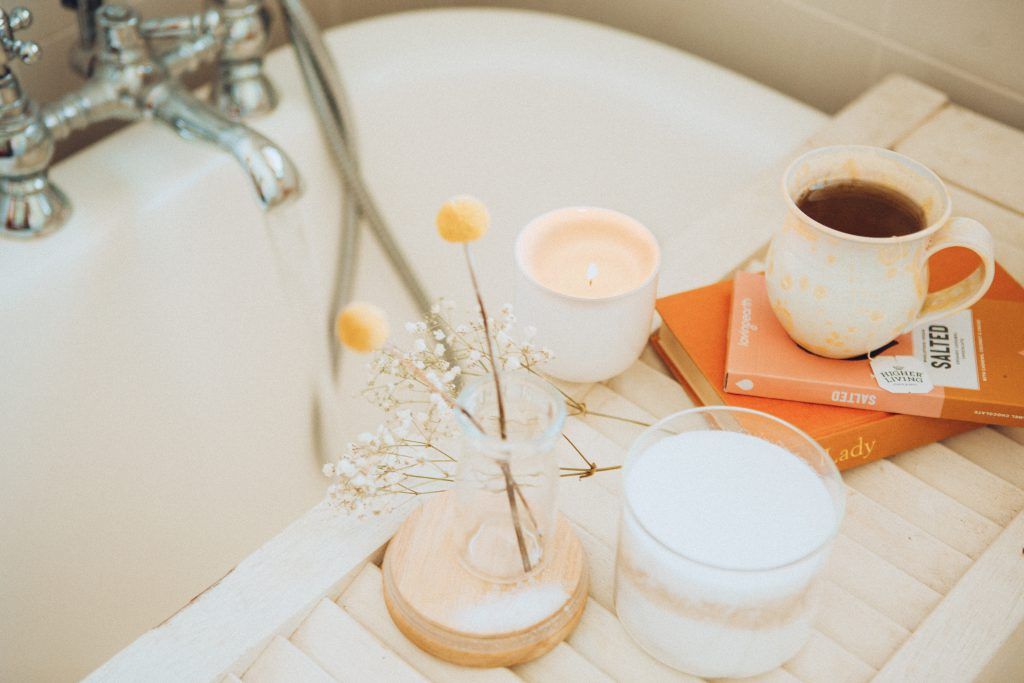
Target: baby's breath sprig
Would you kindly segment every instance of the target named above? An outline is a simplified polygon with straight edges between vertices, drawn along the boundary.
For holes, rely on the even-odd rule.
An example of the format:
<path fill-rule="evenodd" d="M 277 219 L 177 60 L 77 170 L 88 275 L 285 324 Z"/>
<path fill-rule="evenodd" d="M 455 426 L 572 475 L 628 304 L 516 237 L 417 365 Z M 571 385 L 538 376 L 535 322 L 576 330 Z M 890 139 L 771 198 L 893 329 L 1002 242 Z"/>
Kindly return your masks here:
<path fill-rule="evenodd" d="M 377 336 L 379 346 L 369 362 L 370 374 L 364 396 L 386 413 L 385 422 L 374 431 L 361 434 L 334 463 L 325 466 L 324 472 L 332 481 L 327 496 L 334 506 L 361 513 L 382 511 L 404 495 L 422 495 L 446 490 L 454 478 L 458 429 L 451 404 L 457 397 L 460 376 L 483 376 L 491 373 L 491 362 L 486 353 L 483 325 L 477 314 L 460 312 L 454 302 L 444 298 L 435 303 L 423 320 L 405 323 L 404 330 L 412 340 L 402 348 Z M 535 341 L 536 329 L 519 325 L 512 306 L 506 303 L 490 321 L 497 363 L 506 373 L 527 372 L 552 385 L 563 397 L 571 415 L 607 418 L 637 424 L 642 422 L 594 411 L 547 379 L 542 368 L 554 355 Z M 566 440 L 581 459 L 581 467 L 561 467 L 561 476 L 585 478 L 620 467 L 603 467 L 587 458 L 567 436 Z M 338 316 L 338 339 L 346 338 L 342 326 L 387 324 L 379 309 L 369 308 L 379 315 L 358 317 Z"/>
<path fill-rule="evenodd" d="M 460 412 L 483 433 L 480 422 L 457 402 L 461 376 L 493 376 L 497 388 L 500 434 L 505 437 L 504 407 L 500 374 L 525 370 L 552 385 L 564 398 L 570 415 L 602 417 L 646 426 L 644 422 L 593 411 L 546 378 L 540 369 L 554 354 L 534 342 L 536 330 L 530 326 L 519 332 L 512 306 L 507 303 L 494 318 L 487 316 L 468 243 L 485 235 L 490 221 L 485 206 L 473 198 L 459 197 L 444 203 L 435 220 L 439 234 L 448 241 L 462 243 L 477 301 L 477 313 L 464 322 L 456 322 L 456 304 L 444 298 L 433 305 L 424 320 L 406 323 L 404 329 L 412 338 L 411 349 L 403 350 L 388 341 L 389 327 L 385 313 L 376 307 L 361 303 L 350 304 L 338 317 L 335 329 L 340 342 L 354 351 L 374 354 L 369 365 L 370 376 L 363 395 L 387 415 L 375 432 L 362 433 L 335 461 L 322 469 L 332 482 L 328 488 L 328 501 L 336 507 L 361 514 L 376 514 L 386 509 L 401 495 L 420 495 L 444 491 L 452 481 L 457 458 L 452 455 L 458 431 L 455 415 Z M 531 570 L 520 526 L 533 520 L 529 506 L 506 464 L 502 469 L 525 571 Z M 586 467 L 561 467 L 563 477 L 585 478 L 620 467 L 598 467 L 563 433 Z M 525 508 L 526 519 L 520 522 L 519 503 Z"/>

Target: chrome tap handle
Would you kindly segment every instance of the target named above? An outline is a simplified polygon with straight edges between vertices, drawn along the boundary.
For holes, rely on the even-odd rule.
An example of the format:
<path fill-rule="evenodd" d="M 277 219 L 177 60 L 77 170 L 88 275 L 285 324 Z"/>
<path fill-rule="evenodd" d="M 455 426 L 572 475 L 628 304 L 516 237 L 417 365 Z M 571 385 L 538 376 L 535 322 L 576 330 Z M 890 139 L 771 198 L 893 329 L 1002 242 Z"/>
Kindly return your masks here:
<path fill-rule="evenodd" d="M 272 84 L 263 72 L 263 58 L 269 45 L 271 17 L 268 7 L 270 0 L 204 0 L 207 10 L 218 13 L 224 28 L 224 35 L 218 60 L 217 69 L 211 89 L 211 96 L 214 106 L 230 118 L 237 120 L 266 114 L 274 110 L 278 102 L 277 94 Z"/>
<path fill-rule="evenodd" d="M 219 39 L 223 37 L 224 29 L 220 15 L 216 12 L 208 10 L 193 14 L 142 20 L 140 27 L 142 34 L 148 39 L 166 40 L 164 39 L 197 40 L 211 34 Z"/>
<path fill-rule="evenodd" d="M 0 8 L 0 52 L 0 67 L 6 68 L 10 60 L 18 60 L 26 64 L 32 64 L 38 59 L 40 52 L 39 45 L 33 41 L 27 41 L 16 38 L 14 32 L 29 27 L 32 22 L 32 16 L 30 11 L 23 7 L 17 7 L 7 12 Z"/>
<path fill-rule="evenodd" d="M 20 7 L 7 12 L 0 8 L 0 237 L 21 239 L 41 236 L 56 229 L 66 221 L 70 212 L 70 204 L 66 196 L 49 181 L 47 172 L 55 150 L 54 137 L 43 121 L 38 108 L 23 92 L 17 78 L 7 65 L 16 60 L 30 65 L 38 58 L 40 50 L 36 43 L 15 38 L 15 32 L 31 25 L 32 15 L 28 10 Z"/>

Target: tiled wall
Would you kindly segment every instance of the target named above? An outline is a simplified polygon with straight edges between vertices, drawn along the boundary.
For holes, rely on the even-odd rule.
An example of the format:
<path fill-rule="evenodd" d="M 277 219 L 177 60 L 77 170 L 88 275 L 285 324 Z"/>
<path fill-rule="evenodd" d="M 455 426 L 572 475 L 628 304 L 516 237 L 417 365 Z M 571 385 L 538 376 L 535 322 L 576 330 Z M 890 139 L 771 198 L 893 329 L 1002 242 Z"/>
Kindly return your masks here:
<path fill-rule="evenodd" d="M 480 5 L 521 7 L 571 15 L 615 26 L 673 45 L 723 65 L 831 113 L 890 72 L 900 71 L 948 92 L 955 101 L 1017 127 L 1024 128 L 1024 0 L 454 0 L 306 0 L 323 27 L 386 12 L 447 5 Z M 66 54 L 78 37 L 73 12 L 61 8 L 59 0 L 21 0 L 35 12 L 36 24 L 24 33 L 43 44 L 43 62 L 20 71 L 31 95 L 48 101 L 79 81 L 66 66 Z M 118 0 L 135 6 L 147 17 L 194 10 L 201 0 Z M 63 146 L 64 154 L 95 137 L 95 132 Z"/>

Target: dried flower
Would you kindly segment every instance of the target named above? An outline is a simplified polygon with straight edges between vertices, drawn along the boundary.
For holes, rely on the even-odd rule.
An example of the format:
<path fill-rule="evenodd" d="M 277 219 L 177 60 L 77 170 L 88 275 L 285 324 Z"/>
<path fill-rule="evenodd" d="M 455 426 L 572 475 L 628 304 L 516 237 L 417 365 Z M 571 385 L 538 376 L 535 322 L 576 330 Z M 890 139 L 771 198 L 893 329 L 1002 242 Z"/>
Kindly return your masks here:
<path fill-rule="evenodd" d="M 478 200 L 469 196 L 459 196 L 451 199 L 442 205 L 436 216 L 436 225 L 438 232 L 442 238 L 449 242 L 458 243 L 466 243 L 478 240 L 485 235 L 488 229 L 490 220 L 486 206 Z"/>
<path fill-rule="evenodd" d="M 451 454 L 457 452 L 458 425 L 450 401 L 455 399 L 459 391 L 458 380 L 462 375 L 477 376 L 491 373 L 482 320 L 471 310 L 471 320 L 453 325 L 454 303 L 442 299 L 424 320 L 407 323 L 405 328 L 414 336 L 409 346 L 401 349 L 390 343 L 379 347 L 369 363 L 370 377 L 363 395 L 387 413 L 387 420 L 375 430 L 359 434 L 337 461 L 324 467 L 324 474 L 332 480 L 327 497 L 333 506 L 363 514 L 381 512 L 396 498 L 395 494 L 418 494 L 441 490 L 452 481 L 457 460 Z M 501 329 L 501 339 L 495 339 L 496 361 L 500 368 L 534 369 L 552 356 L 548 351 L 523 341 L 512 323 L 511 309 L 503 308 L 501 318 L 492 321 L 492 332 Z M 438 339 L 438 330 L 448 330 L 442 344 Z"/>
<path fill-rule="evenodd" d="M 358 352 L 376 352 L 369 365 L 370 380 L 363 394 L 389 417 L 373 432 L 362 433 L 335 462 L 323 466 L 323 474 L 332 479 L 327 498 L 331 505 L 356 513 L 378 513 L 387 508 L 395 494 L 419 495 L 443 490 L 452 480 L 456 461 L 451 444 L 459 432 L 454 415 L 458 412 L 478 426 L 474 416 L 456 402 L 460 376 L 491 375 L 495 383 L 501 437 L 506 438 L 506 424 L 500 379 L 503 372 L 528 372 L 540 376 L 536 368 L 554 355 L 531 341 L 536 331 L 530 327 L 525 335 L 515 334 L 516 319 L 510 304 L 502 307 L 497 318 L 488 317 L 477 280 L 469 243 L 480 238 L 488 229 L 489 218 L 485 205 L 470 197 L 456 197 L 442 206 L 437 215 L 437 231 L 445 240 L 462 244 L 477 303 L 476 316 L 455 326 L 450 319 L 456 304 L 444 299 L 431 306 L 425 320 L 405 323 L 405 330 L 413 337 L 411 350 L 404 351 L 387 342 L 388 326 L 384 313 L 370 304 L 351 304 L 337 317 L 336 334 L 343 345 Z M 525 572 L 532 568 L 526 549 L 516 494 L 526 503 L 508 465 L 502 468 L 513 522 Z M 584 478 L 612 468 L 599 468 L 577 450 L 586 468 L 563 468 L 569 476 Z M 573 414 L 603 415 L 592 411 L 562 392 Z"/>
<path fill-rule="evenodd" d="M 356 352 L 367 353 L 380 349 L 387 341 L 389 330 L 386 314 L 375 306 L 365 303 L 353 303 L 346 307 L 338 316 L 336 323 L 336 331 L 339 341 L 346 347 Z"/>

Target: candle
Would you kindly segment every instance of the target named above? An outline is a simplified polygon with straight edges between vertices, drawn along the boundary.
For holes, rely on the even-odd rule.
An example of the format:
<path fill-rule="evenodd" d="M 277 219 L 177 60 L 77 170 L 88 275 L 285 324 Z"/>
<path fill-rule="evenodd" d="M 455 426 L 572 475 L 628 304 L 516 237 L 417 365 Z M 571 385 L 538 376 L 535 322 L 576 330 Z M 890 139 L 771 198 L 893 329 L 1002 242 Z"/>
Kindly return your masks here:
<path fill-rule="evenodd" d="M 624 475 L 624 505 L 616 573 L 616 610 L 626 629 L 649 653 L 670 666 L 701 677 L 745 677 L 771 670 L 795 655 L 810 635 L 816 604 L 813 580 L 823 566 L 843 511 L 843 489 L 839 475 L 828 456 L 811 439 L 776 418 L 752 411 L 724 408 L 704 408 L 683 412 L 654 426 L 639 439 L 628 459 Z"/>
<path fill-rule="evenodd" d="M 538 328 L 537 342 L 553 351 L 556 358 L 545 366 L 545 371 L 558 378 L 578 382 L 603 381 L 627 369 L 640 356 L 649 335 L 656 294 L 660 252 L 654 235 L 636 220 L 615 211 L 586 207 L 570 207 L 549 212 L 531 221 L 518 235 L 515 251 L 517 269 L 516 306 L 520 319 Z"/>

